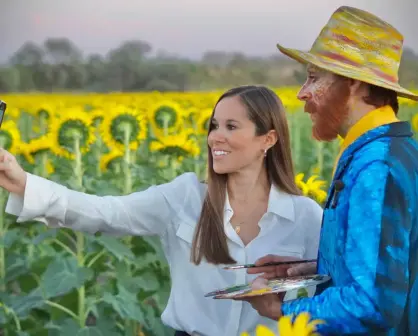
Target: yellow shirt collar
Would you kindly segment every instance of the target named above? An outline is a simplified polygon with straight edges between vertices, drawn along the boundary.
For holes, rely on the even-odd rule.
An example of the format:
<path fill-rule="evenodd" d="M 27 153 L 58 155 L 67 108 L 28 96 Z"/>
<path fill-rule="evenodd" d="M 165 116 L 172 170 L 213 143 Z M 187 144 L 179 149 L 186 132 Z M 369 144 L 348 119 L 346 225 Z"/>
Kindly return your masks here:
<path fill-rule="evenodd" d="M 362 135 L 371 130 L 377 127 L 388 124 L 400 121 L 396 116 L 394 110 L 388 105 L 379 108 L 375 109 L 368 113 L 364 116 L 356 123 L 351 127 L 344 139 L 338 155 L 336 159 L 334 167 L 333 174 L 334 175 L 339 160 L 344 151 Z"/>

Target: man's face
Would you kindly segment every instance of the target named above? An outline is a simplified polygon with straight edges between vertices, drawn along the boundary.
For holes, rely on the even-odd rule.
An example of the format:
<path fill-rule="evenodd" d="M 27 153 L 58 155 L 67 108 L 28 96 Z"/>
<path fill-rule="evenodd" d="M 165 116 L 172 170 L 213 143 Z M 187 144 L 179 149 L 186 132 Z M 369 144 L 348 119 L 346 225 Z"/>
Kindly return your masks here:
<path fill-rule="evenodd" d="M 309 113 L 313 124 L 312 133 L 314 138 L 321 141 L 332 141 L 339 135 L 348 115 L 348 100 L 350 96 L 349 82 L 329 72 L 309 65 L 307 69 L 308 75 L 305 83 L 298 94 L 298 99 L 305 101 L 305 112 Z"/>

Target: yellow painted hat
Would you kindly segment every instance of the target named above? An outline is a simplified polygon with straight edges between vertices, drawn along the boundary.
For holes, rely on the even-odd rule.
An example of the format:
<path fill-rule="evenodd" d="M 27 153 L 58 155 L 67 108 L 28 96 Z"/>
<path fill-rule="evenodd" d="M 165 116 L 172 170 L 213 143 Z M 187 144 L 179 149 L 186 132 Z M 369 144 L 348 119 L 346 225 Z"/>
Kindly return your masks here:
<path fill-rule="evenodd" d="M 396 91 L 399 96 L 418 101 L 417 95 L 399 85 L 398 71 L 403 50 L 403 35 L 389 24 L 371 13 L 352 7 L 342 6 L 334 12 L 326 25 L 321 31 L 309 52 L 305 52 L 293 49 L 289 49 L 277 44 L 278 49 L 286 55 L 304 64 L 311 64 L 328 71 L 350 78 Z"/>

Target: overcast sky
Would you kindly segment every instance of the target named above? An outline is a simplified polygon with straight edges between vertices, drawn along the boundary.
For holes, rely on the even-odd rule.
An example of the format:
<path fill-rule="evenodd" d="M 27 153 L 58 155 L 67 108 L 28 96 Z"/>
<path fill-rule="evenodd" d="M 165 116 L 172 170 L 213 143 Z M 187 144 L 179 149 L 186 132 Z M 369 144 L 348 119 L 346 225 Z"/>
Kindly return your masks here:
<path fill-rule="evenodd" d="M 26 41 L 30 40 L 40 43 L 47 37 L 68 37 L 86 53 L 104 53 L 127 39 L 142 39 L 150 43 L 154 50 L 163 49 L 176 54 L 194 58 L 198 57 L 206 50 L 240 51 L 252 55 L 266 55 L 278 52 L 275 46 L 278 41 L 289 47 L 309 49 L 313 41 L 334 10 L 341 5 L 350 5 L 370 11 L 380 16 L 396 27 L 405 36 L 405 44 L 418 52 L 418 0 L 235 0 L 66 0 L 0 0 L 0 61 L 3 61 L 22 45 Z"/>

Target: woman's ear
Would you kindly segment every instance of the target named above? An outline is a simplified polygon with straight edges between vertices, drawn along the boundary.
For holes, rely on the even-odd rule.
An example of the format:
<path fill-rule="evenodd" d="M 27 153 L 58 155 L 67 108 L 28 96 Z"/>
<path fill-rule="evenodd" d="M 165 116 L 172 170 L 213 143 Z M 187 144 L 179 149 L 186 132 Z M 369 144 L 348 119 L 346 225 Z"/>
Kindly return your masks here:
<path fill-rule="evenodd" d="M 278 136 L 276 131 L 275 130 L 271 130 L 267 132 L 265 136 L 265 145 L 267 150 L 272 147 L 274 146 L 278 139 Z"/>

